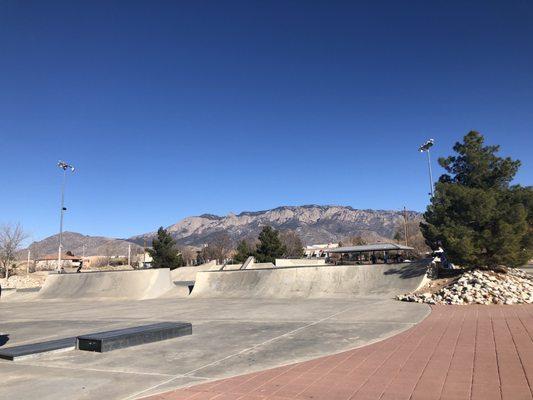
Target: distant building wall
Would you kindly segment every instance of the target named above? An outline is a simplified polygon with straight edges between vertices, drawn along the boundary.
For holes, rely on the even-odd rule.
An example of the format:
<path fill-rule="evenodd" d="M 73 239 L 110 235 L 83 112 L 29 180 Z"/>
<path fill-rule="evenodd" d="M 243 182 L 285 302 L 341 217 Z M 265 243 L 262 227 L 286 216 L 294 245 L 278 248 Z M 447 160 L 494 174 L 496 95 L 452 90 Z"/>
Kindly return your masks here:
<path fill-rule="evenodd" d="M 324 244 L 310 245 L 306 246 L 305 250 L 305 256 L 309 258 L 313 258 L 311 257 L 317 258 L 326 257 L 327 255 L 327 250 L 339 247 L 338 243 L 327 243 L 329 244 Z"/>
<path fill-rule="evenodd" d="M 276 259 L 275 262 L 276 267 L 280 267 L 301 266 L 308 266 L 325 265 L 326 263 L 324 258 L 320 258 L 316 259 Z"/>

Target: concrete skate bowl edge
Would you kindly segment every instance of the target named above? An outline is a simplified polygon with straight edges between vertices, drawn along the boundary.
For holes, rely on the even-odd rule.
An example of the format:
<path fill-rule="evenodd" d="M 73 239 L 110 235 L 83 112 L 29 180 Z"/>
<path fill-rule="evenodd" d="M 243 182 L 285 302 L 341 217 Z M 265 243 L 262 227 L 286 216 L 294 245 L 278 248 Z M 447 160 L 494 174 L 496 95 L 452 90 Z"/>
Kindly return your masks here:
<path fill-rule="evenodd" d="M 115 271 L 62 274 L 50 274 L 36 297 L 40 299 L 150 299 L 159 297 L 175 288 L 171 280 L 169 269 L 153 269 L 126 271 Z"/>
<path fill-rule="evenodd" d="M 362 296 L 391 298 L 398 294 L 413 291 L 422 286 L 427 281 L 426 272 L 431 260 L 427 259 L 411 263 L 392 264 L 295 267 L 282 267 L 273 269 L 228 271 L 213 271 L 199 272 L 196 277 L 196 282 L 190 297 L 205 298 L 353 298 Z"/>

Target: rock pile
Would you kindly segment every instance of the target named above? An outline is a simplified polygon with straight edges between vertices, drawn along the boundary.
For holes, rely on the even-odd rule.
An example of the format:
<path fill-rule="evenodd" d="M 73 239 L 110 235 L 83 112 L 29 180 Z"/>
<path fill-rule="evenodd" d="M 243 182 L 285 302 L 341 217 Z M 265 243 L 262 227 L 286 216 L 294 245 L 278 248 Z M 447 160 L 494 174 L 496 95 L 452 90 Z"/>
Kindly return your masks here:
<path fill-rule="evenodd" d="M 468 271 L 462 274 L 458 279 L 446 286 L 434 292 L 413 293 L 396 296 L 398 300 L 405 301 L 432 304 L 451 304 L 455 305 L 472 304 L 514 304 L 533 303 L 533 277 L 519 270 L 513 269 L 508 269 L 507 272 L 499 272 L 479 270 Z"/>

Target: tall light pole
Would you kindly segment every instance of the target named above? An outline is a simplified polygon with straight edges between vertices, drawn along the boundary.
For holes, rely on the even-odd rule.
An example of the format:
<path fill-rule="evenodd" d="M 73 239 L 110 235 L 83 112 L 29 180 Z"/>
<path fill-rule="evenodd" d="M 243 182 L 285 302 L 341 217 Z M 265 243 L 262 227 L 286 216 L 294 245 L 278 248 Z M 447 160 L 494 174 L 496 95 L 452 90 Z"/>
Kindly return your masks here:
<path fill-rule="evenodd" d="M 63 170 L 63 177 L 61 189 L 61 198 L 60 221 L 59 243 L 58 250 L 58 258 L 57 273 L 61 273 L 62 242 L 63 226 L 64 211 L 67 209 L 64 206 L 64 194 L 66 182 L 67 169 L 74 173 L 75 168 L 71 165 L 70 165 L 63 161 L 59 161 L 57 165 L 59 168 Z"/>
<path fill-rule="evenodd" d="M 27 275 L 29 275 L 30 271 L 30 250 L 28 250 L 27 255 Z"/>
<path fill-rule="evenodd" d="M 430 149 L 434 144 L 434 139 L 429 139 L 429 140 L 425 142 L 422 146 L 418 147 L 420 152 L 426 152 L 427 154 L 428 168 L 429 173 L 430 189 L 430 194 L 432 198 L 433 196 L 433 181 L 431 165 L 430 153 Z"/>

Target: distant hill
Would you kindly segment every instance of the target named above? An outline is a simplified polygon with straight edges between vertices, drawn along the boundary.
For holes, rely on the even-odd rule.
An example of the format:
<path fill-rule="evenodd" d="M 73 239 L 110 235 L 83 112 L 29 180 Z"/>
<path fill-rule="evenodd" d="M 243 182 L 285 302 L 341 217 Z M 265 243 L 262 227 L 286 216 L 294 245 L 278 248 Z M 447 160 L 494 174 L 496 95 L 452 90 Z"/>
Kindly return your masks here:
<path fill-rule="evenodd" d="M 284 206 L 269 210 L 219 216 L 210 214 L 188 217 L 166 228 L 180 245 L 200 246 L 213 240 L 222 233 L 227 233 L 234 242 L 248 238 L 256 238 L 263 226 L 268 225 L 280 230 L 290 229 L 297 232 L 305 244 L 314 244 L 334 242 L 338 242 L 352 236 L 360 236 L 369 242 L 390 241 L 403 222 L 403 212 L 399 211 L 371 210 L 360 210 L 345 206 L 331 206 L 306 205 L 302 206 Z M 139 244 L 150 243 L 156 232 L 151 232 L 127 239 Z M 407 211 L 408 217 L 410 221 L 420 221 L 422 216 L 419 212 Z"/>
<path fill-rule="evenodd" d="M 128 254 L 128 245 L 132 244 L 132 253 L 142 249 L 141 246 L 121 239 L 93 236 L 88 236 L 73 232 L 63 232 L 63 246 L 64 252 L 70 251 L 75 255 L 83 255 L 83 247 L 85 244 L 85 256 L 91 256 L 95 255 L 124 256 Z M 56 254 L 58 250 L 59 235 L 57 234 L 37 242 L 33 242 L 28 248 L 34 256 L 41 256 L 49 254 Z"/>
<path fill-rule="evenodd" d="M 188 217 L 167 228 L 179 245 L 199 247 L 216 239 L 220 234 L 225 233 L 236 243 L 243 239 L 256 239 L 263 226 L 268 225 L 280 230 L 292 229 L 298 233 L 304 244 L 336 243 L 353 236 L 360 236 L 368 242 L 391 241 L 396 231 L 403 226 L 403 211 L 371 210 L 360 210 L 345 206 L 331 206 L 305 205 L 303 206 L 284 206 L 265 211 L 243 212 L 237 215 L 220 216 L 209 214 Z M 127 255 L 128 245 L 132 243 L 132 254 L 138 253 L 144 245 L 150 246 L 155 232 L 146 233 L 126 239 L 118 239 L 103 237 L 88 236 L 72 232 L 64 232 L 64 251 L 70 251 L 76 255 L 81 255 L 85 244 L 85 255 Z M 34 255 L 56 254 L 58 245 L 58 235 L 54 235 L 40 241 L 32 243 L 29 247 Z M 408 210 L 408 219 L 413 223 L 421 220 L 422 214 Z"/>

